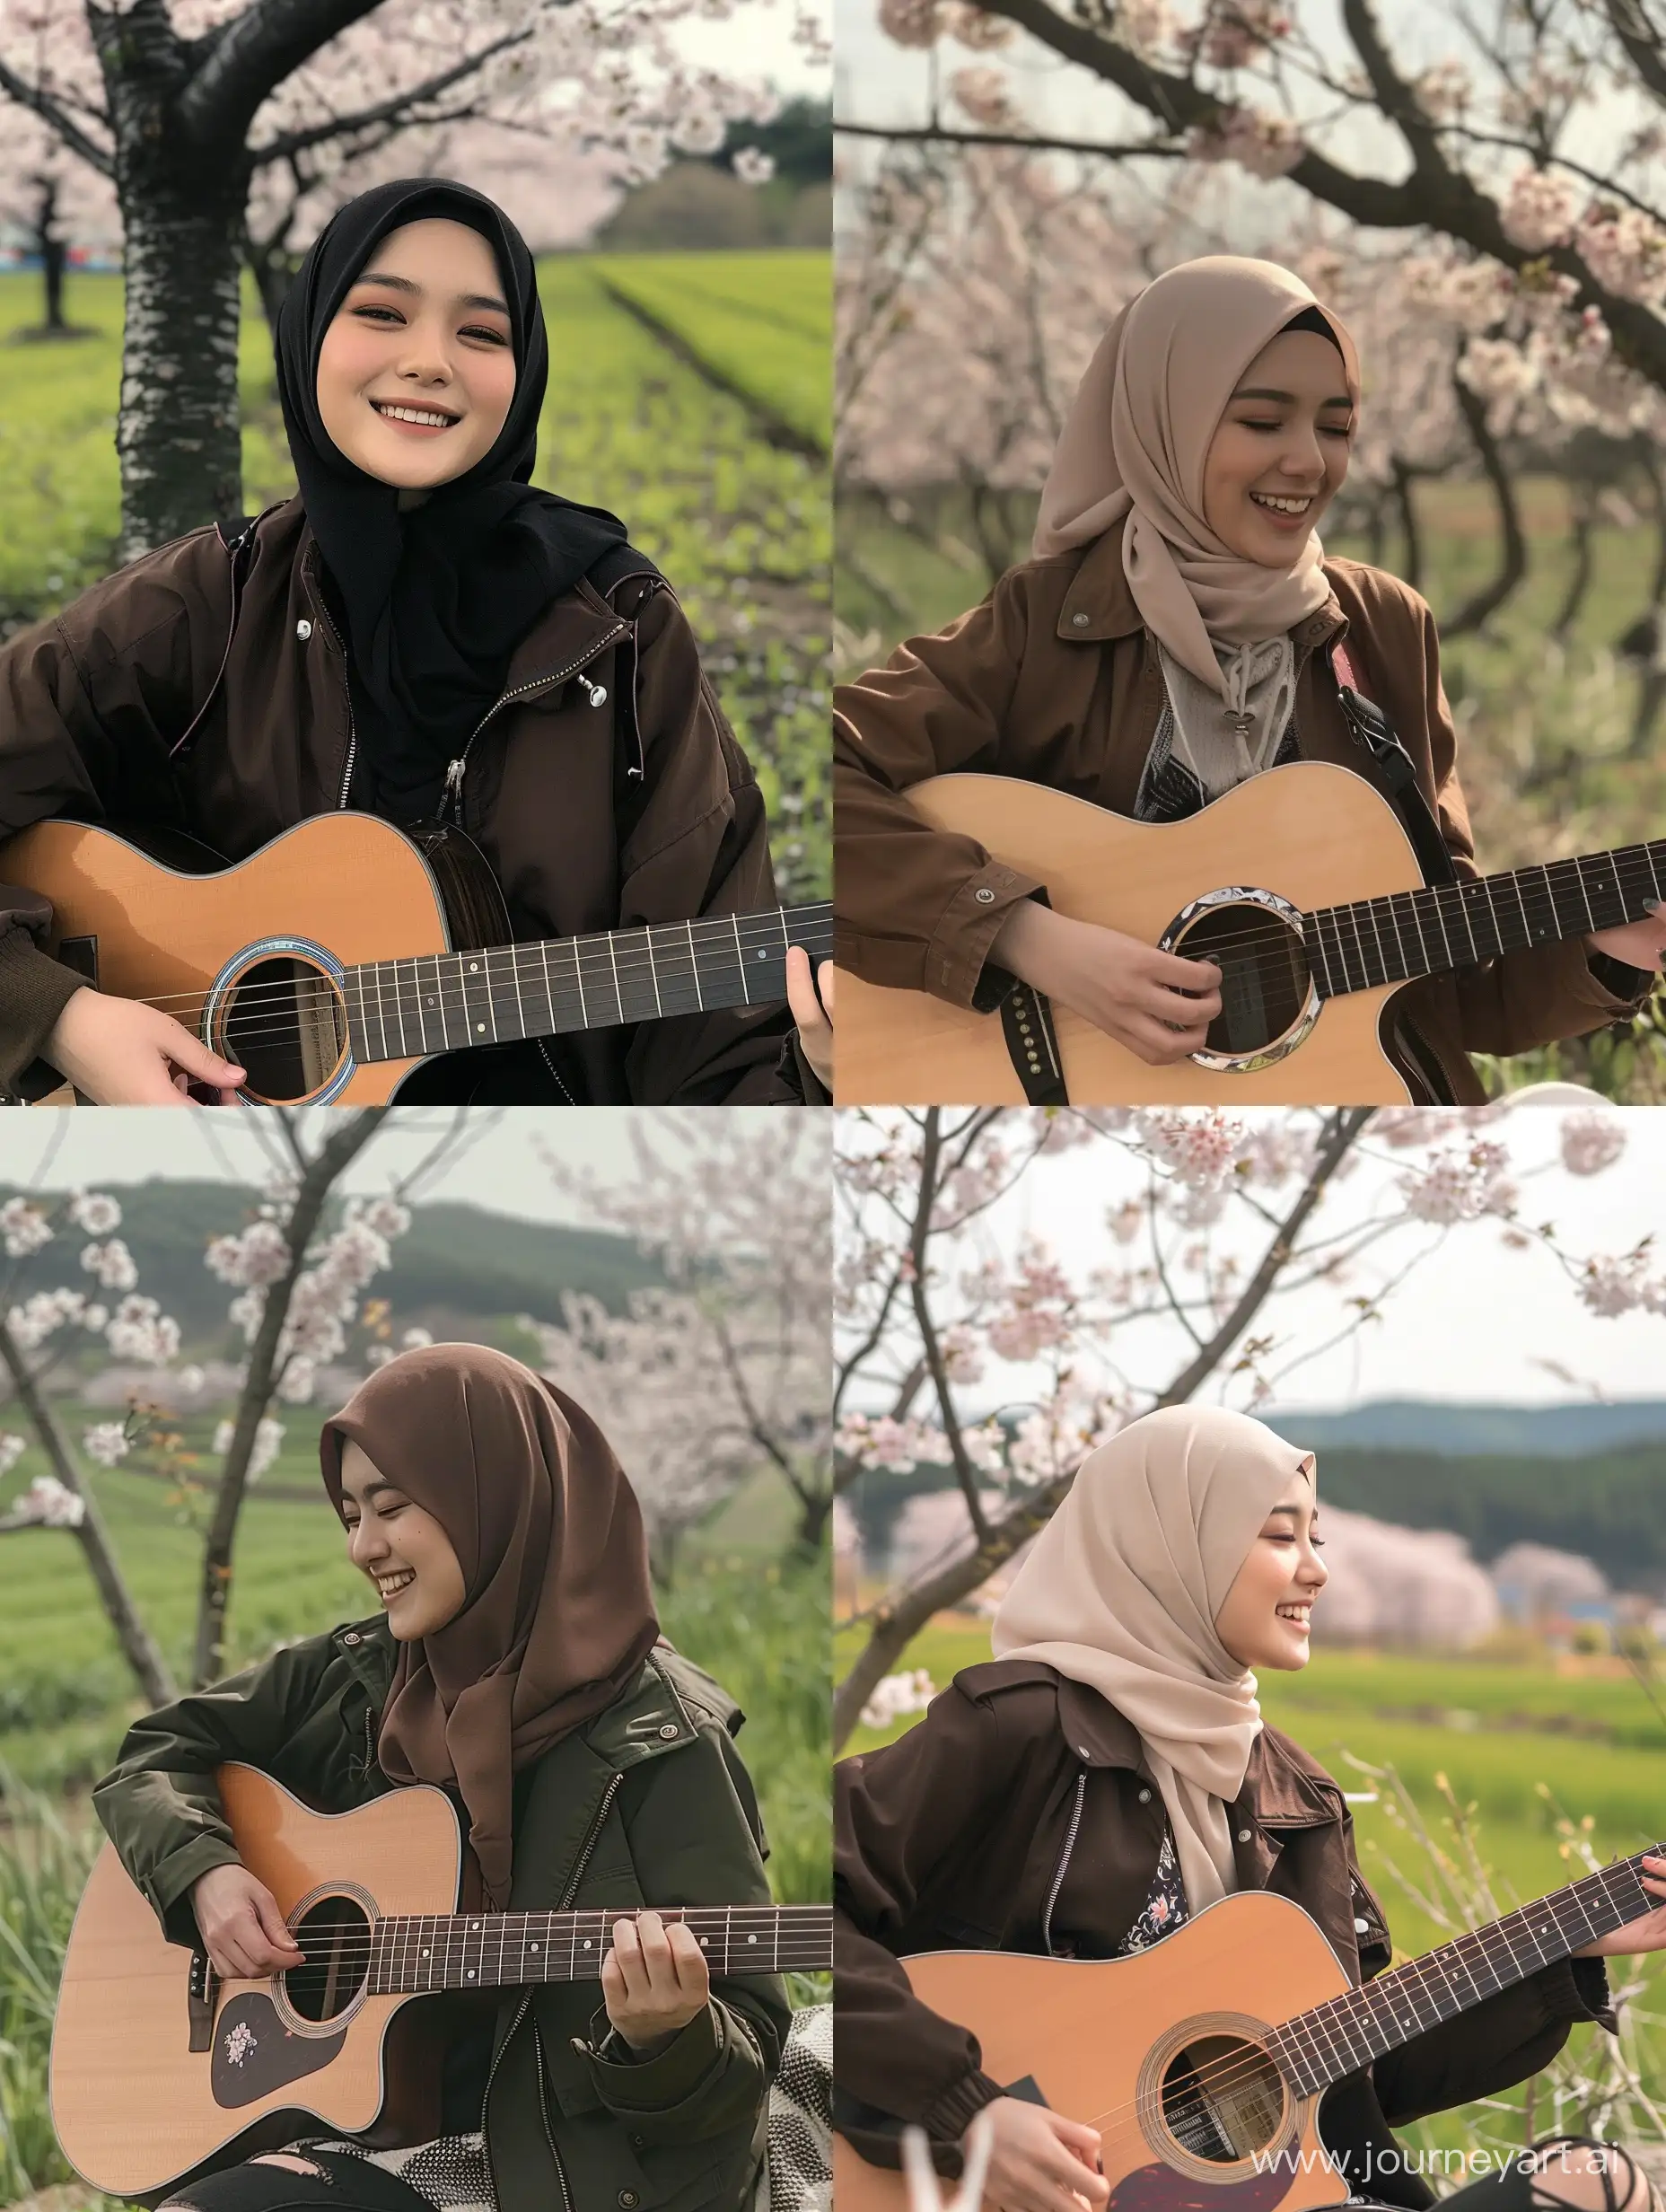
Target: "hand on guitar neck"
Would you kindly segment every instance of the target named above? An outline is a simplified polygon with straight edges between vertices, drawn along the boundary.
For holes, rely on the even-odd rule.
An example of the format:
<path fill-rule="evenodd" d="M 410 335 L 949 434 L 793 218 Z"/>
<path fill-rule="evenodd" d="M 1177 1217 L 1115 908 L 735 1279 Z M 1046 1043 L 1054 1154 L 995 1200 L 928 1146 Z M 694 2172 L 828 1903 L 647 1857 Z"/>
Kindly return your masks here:
<path fill-rule="evenodd" d="M 191 1105 L 193 1084 L 215 1103 L 233 1104 L 246 1071 L 217 1057 L 180 1024 L 157 1008 L 83 987 L 67 1001 L 43 1049 L 43 1057 L 81 1093 L 100 1105 Z"/>
<path fill-rule="evenodd" d="M 812 980 L 811 957 L 802 946 L 793 945 L 786 953 L 785 969 L 789 1005 L 796 1023 L 801 1048 L 820 1084 L 830 1092 L 833 1087 L 833 1039 L 834 967 L 831 961 L 823 961 Z"/>
<path fill-rule="evenodd" d="M 1586 935 L 1586 946 L 1644 971 L 1660 968 L 1666 951 L 1666 916 L 1657 909 L 1637 922 Z"/>
<path fill-rule="evenodd" d="M 1644 1856 L 1641 1861 L 1643 1888 L 1662 1901 L 1654 1909 L 1630 1921 L 1579 1948 L 1574 1956 L 1633 1956 L 1666 1949 L 1666 1858 Z"/>
<path fill-rule="evenodd" d="M 1116 931 L 1059 914 L 1027 898 L 1012 910 L 990 947 L 991 960 L 1051 999 L 1067 1006 L 1151 1066 L 1172 1066 L 1205 1046 L 1209 1023 L 1221 1014 L 1221 970 L 1211 963 L 1178 958 Z"/>

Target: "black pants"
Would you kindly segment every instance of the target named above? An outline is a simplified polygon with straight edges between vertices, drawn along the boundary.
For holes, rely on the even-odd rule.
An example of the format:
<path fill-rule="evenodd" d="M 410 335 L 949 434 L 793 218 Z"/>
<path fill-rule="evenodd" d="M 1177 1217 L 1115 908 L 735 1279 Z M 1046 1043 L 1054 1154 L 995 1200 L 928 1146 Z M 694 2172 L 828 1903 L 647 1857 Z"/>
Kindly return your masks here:
<path fill-rule="evenodd" d="M 290 2155 L 320 2170 L 313 2175 L 258 2161 L 243 2164 L 192 2184 L 166 2200 L 166 2208 L 190 2208 L 190 2212 L 311 2212 L 311 2208 L 334 2207 L 336 2212 L 433 2212 L 428 2201 L 402 2180 L 358 2158 L 339 2154 L 307 2151 Z"/>

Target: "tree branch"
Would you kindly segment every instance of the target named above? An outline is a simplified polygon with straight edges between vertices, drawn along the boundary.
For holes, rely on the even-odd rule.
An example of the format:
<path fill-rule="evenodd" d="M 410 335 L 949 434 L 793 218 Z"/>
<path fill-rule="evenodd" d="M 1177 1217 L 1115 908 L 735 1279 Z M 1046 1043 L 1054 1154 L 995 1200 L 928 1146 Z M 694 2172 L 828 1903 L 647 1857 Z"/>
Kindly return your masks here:
<path fill-rule="evenodd" d="M 85 134 L 65 108 L 39 87 L 32 86 L 0 59 L 0 92 L 36 115 L 50 127 L 71 151 L 108 179 L 114 176 L 114 156 Z"/>
<path fill-rule="evenodd" d="M 983 1508 L 977 1476 L 965 1446 L 947 1373 L 925 1290 L 926 1254 L 938 1187 L 937 1166 L 941 1147 L 940 1109 L 929 1109 L 925 1124 L 918 1203 L 909 1241 L 913 1264 L 909 1289 L 925 1362 L 933 1382 L 957 1480 L 965 1498 L 974 1530 L 981 1541 L 988 1536 L 988 1523 Z"/>
<path fill-rule="evenodd" d="M 258 169 L 276 161 L 290 159 L 320 145 L 353 133 L 405 120 L 410 108 L 434 98 L 478 70 L 501 53 L 526 41 L 531 34 L 526 30 L 504 35 L 480 50 L 416 84 L 370 107 L 306 128 L 293 130 L 250 151 L 251 162 Z"/>
<path fill-rule="evenodd" d="M 835 134 L 903 143 L 937 143 L 975 147 L 983 145 L 1070 154 L 1114 159 L 1149 157 L 1168 160 L 1185 159 L 1186 148 L 1156 141 L 1119 143 L 1070 140 L 1050 137 L 1039 141 L 1031 134 L 960 130 L 934 124 L 918 127 L 898 127 L 836 120 Z"/>
<path fill-rule="evenodd" d="M 174 1680 L 126 1584 L 95 1498 L 83 1485 L 77 1462 L 57 1418 L 8 1322 L 0 1318 L 0 1356 L 12 1378 L 19 1402 L 31 1420 L 56 1478 L 83 1504 L 83 1515 L 74 1532 L 82 1547 L 105 1611 L 125 1658 L 153 1708 L 171 1703 L 179 1694 Z"/>
<path fill-rule="evenodd" d="M 206 1687 L 223 1672 L 225 1618 L 231 1587 L 232 1548 L 258 1431 L 277 1382 L 279 1342 L 310 1243 L 333 1185 L 373 1136 L 391 1107 L 364 1109 L 336 1128 L 306 1166 L 284 1232 L 291 1255 L 285 1275 L 269 1289 L 253 1345 L 231 1443 L 224 1460 L 203 1558 L 193 1677 L 196 1687 Z"/>
<path fill-rule="evenodd" d="M 253 116 L 274 90 L 336 36 L 373 12 L 380 0 L 257 0 L 204 43 L 205 55 L 174 108 L 178 127 L 207 145 L 229 142 L 241 150 Z"/>
<path fill-rule="evenodd" d="M 1496 502 L 1503 543 L 1497 574 L 1473 594 L 1455 614 L 1440 624 L 1441 635 L 1449 638 L 1477 631 L 1518 587 L 1528 571 L 1529 551 L 1513 486 L 1498 443 L 1488 425 L 1486 403 L 1457 374 L 1452 379 L 1454 394 Z"/>

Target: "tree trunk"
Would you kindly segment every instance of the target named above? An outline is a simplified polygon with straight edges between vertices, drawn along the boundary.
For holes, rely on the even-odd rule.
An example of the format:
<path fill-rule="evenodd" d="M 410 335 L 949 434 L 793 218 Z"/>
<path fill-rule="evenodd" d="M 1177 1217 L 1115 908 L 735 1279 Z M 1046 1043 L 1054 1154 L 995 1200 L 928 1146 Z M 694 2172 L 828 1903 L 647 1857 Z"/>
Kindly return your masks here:
<path fill-rule="evenodd" d="M 1391 461 L 1393 495 L 1401 526 L 1404 547 L 1404 556 L 1400 572 L 1401 580 L 1415 590 L 1421 590 L 1423 568 L 1422 543 L 1414 496 L 1416 472 L 1396 455 Z"/>
<path fill-rule="evenodd" d="M 832 1495 L 802 1491 L 798 1493 L 799 1520 L 797 1542 L 811 1552 L 820 1551 L 832 1508 Z"/>
<path fill-rule="evenodd" d="M 364 1110 L 336 1128 L 306 1167 L 283 1232 L 292 1257 L 284 1278 L 271 1286 L 253 1345 L 230 1445 L 226 1454 L 202 1563 L 193 1681 L 198 1690 L 218 1679 L 224 1671 L 225 1620 L 231 1590 L 232 1550 L 259 1423 L 267 1412 L 278 1381 L 278 1343 L 308 1249 L 331 1189 L 391 1109 L 382 1107 Z"/>
<path fill-rule="evenodd" d="M 60 335 L 67 329 L 63 305 L 66 250 L 58 231 L 57 206 L 60 186 L 58 178 L 44 173 L 33 180 L 39 194 L 36 220 L 37 246 L 41 259 L 43 280 L 43 330 Z"/>
<path fill-rule="evenodd" d="M 1442 636 L 1448 638 L 1477 631 L 1516 590 L 1528 572 L 1528 547 L 1513 481 L 1500 447 L 1488 425 L 1485 402 L 1460 378 L 1453 377 L 1454 392 L 1496 502 L 1502 543 L 1500 566 L 1493 580 L 1472 595 L 1456 615 L 1440 623 Z"/>
<path fill-rule="evenodd" d="M 238 383 L 239 261 L 250 171 L 241 133 L 224 141 L 197 136 L 181 127 L 175 102 L 190 58 L 162 9 L 151 4 L 119 13 L 90 9 L 115 143 L 115 181 L 124 224 L 125 320 L 118 449 L 122 477 L 122 560 L 216 521 L 237 519 L 242 513 Z"/>
<path fill-rule="evenodd" d="M 83 1517 L 74 1532 L 85 1557 L 105 1612 L 127 1662 L 153 1709 L 171 1702 L 179 1693 L 171 1672 L 126 1584 L 96 1502 L 82 1482 L 79 1466 L 57 1417 L 8 1327 L 0 1321 L 0 1356 L 12 1377 L 18 1400 L 31 1421 L 56 1478 L 83 1504 Z"/>
<path fill-rule="evenodd" d="M 1569 540 L 1572 555 L 1572 566 L 1567 591 L 1550 627 L 1550 636 L 1559 641 L 1565 640 L 1588 595 L 1593 571 L 1594 507 L 1578 486 L 1568 487 L 1574 511 Z"/>

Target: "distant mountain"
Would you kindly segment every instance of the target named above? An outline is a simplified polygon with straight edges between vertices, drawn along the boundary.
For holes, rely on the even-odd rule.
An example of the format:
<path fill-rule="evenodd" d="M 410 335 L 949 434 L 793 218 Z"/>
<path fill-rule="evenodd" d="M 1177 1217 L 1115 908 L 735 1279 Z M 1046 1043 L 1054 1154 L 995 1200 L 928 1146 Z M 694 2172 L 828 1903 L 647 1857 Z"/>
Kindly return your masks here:
<path fill-rule="evenodd" d="M 1341 1412 L 1263 1411 L 1258 1418 L 1288 1440 L 1320 1447 L 1351 1446 L 1466 1457 L 1476 1454 L 1569 1458 L 1649 1440 L 1666 1440 L 1666 1401 L 1638 1399 L 1613 1402 L 1530 1406 L 1449 1404 L 1412 1400 L 1375 1400 Z"/>
<path fill-rule="evenodd" d="M 370 1295 L 390 1299 L 396 1325 L 422 1324 L 441 1337 L 524 1312 L 545 1321 L 559 1321 L 564 1291 L 586 1291 L 618 1311 L 631 1290 L 662 1281 L 660 1268 L 623 1235 L 524 1220 L 456 1201 L 414 1205 L 410 1230 L 393 1245 L 392 1265 L 373 1283 Z M 136 1185 L 101 1184 L 123 1207 L 119 1234 L 135 1258 L 142 1288 L 178 1320 L 188 1348 L 199 1355 L 230 1349 L 232 1339 L 225 1312 L 232 1293 L 204 1267 L 203 1253 L 211 1239 L 243 1226 L 258 1199 L 247 1188 L 219 1182 L 153 1180 Z M 58 1236 L 37 1254 L 8 1264 L 12 1303 L 37 1289 L 65 1284 L 91 1287 L 75 1260 L 84 1240 L 78 1232 Z M 0 1186 L 0 1204 L 15 1194 L 15 1187 Z"/>

